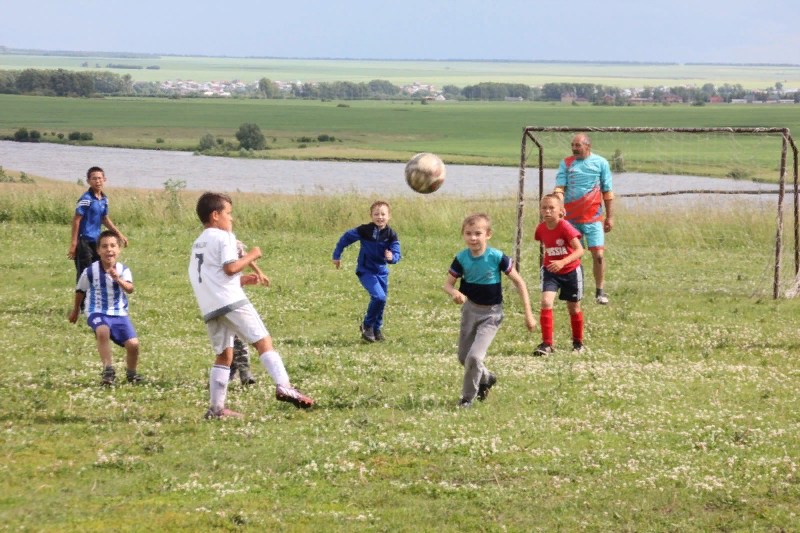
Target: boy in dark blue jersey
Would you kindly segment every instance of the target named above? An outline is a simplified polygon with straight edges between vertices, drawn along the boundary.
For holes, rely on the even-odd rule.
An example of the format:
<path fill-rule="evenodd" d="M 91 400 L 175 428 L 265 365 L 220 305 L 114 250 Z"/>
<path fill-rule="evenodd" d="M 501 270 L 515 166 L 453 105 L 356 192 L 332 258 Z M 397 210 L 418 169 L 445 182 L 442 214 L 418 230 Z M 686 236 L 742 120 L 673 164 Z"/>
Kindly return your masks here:
<path fill-rule="evenodd" d="M 71 243 L 68 252 L 68 259 L 74 259 L 77 273 L 76 281 L 79 279 L 84 269 L 100 259 L 97 251 L 98 239 L 101 232 L 101 225 L 117 234 L 123 247 L 127 247 L 129 240 L 118 230 L 109 217 L 108 197 L 103 191 L 106 180 L 103 169 L 95 166 L 90 168 L 87 172 L 87 183 L 90 188 L 80 196 L 76 204 L 76 208 L 72 223 Z"/>
<path fill-rule="evenodd" d="M 384 201 L 375 201 L 370 208 L 372 223 L 362 225 L 345 232 L 338 242 L 332 256 L 334 266 L 339 270 L 341 256 L 343 249 L 356 241 L 360 241 L 360 249 L 356 271 L 359 280 L 371 298 L 363 321 L 360 327 L 362 338 L 369 342 L 384 341 L 381 330 L 388 289 L 388 264 L 396 264 L 401 258 L 400 245 L 397 235 L 387 224 L 391 217 L 390 205 Z"/>
<path fill-rule="evenodd" d="M 466 249 L 457 254 L 450 268 L 444 289 L 456 304 L 463 304 L 458 351 L 459 360 L 465 369 L 461 398 L 458 407 L 470 408 L 475 397 L 482 402 L 488 396 L 489 390 L 497 381 L 496 375 L 484 367 L 485 355 L 504 317 L 502 299 L 501 272 L 507 275 L 519 292 L 524 307 L 526 328 L 532 332 L 536 327 L 525 282 L 514 268 L 512 260 L 498 250 L 487 247 L 487 241 L 492 237 L 491 218 L 484 213 L 476 213 L 466 217 L 462 225 L 462 235 L 467 245 Z M 459 290 L 454 287 L 458 278 L 462 278 Z"/>

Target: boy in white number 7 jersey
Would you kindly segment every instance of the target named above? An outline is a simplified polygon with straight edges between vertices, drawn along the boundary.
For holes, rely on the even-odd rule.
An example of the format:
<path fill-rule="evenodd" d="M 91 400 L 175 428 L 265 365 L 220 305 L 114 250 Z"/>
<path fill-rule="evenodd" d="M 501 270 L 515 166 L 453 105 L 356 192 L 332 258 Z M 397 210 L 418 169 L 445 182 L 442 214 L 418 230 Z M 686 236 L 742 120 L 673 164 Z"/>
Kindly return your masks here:
<path fill-rule="evenodd" d="M 238 336 L 257 350 L 262 364 L 276 382 L 276 400 L 289 402 L 301 409 L 313 406 L 313 400 L 294 389 L 291 385 L 280 355 L 273 350 L 271 338 L 261 319 L 240 286 L 259 282 L 256 275 L 240 276 L 243 269 L 262 256 L 259 247 L 254 247 L 240 259 L 237 253 L 236 238 L 232 231 L 232 199 L 225 194 L 206 192 L 197 201 L 197 214 L 205 228 L 192 247 L 189 271 L 189 277 L 206 326 L 216 359 L 210 375 L 211 404 L 205 418 L 241 417 L 241 415 L 224 407 L 233 353 L 234 336 Z"/>

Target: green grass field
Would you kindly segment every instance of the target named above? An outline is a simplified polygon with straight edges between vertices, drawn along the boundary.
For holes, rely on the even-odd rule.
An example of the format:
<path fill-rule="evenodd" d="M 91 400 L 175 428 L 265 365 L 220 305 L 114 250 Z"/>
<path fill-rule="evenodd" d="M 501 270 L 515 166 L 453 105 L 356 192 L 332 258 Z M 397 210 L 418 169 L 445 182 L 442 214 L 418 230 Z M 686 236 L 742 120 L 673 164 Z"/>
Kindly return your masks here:
<path fill-rule="evenodd" d="M 503 203 L 421 197 L 393 199 L 393 226 L 401 236 L 404 258 L 391 272 L 384 345 L 362 345 L 356 329 L 368 300 L 353 274 L 357 250 L 346 250 L 341 272 L 332 268 L 329 255 L 341 232 L 365 221 L 370 198 L 236 195 L 234 207 L 236 236 L 265 252 L 260 264 L 274 286 L 249 289 L 297 386 L 315 397 L 318 407 L 306 413 L 276 402 L 267 374 L 255 364 L 259 383 L 248 389 L 232 383 L 227 403 L 246 417 L 240 421 L 205 422 L 208 372 L 213 359 L 186 275 L 188 249 L 200 230 L 191 208 L 197 192 L 174 196 L 162 191 L 109 190 L 115 221 L 132 241 L 120 259 L 133 270 L 136 291 L 131 298 L 131 315 L 142 343 L 140 371 L 150 378 L 144 386 L 99 387 L 100 364 L 89 328 L 66 322 L 73 296 L 74 270 L 66 256 L 71 208 L 81 187 L 38 179 L 38 184 L 0 186 L 0 350 L 0 425 L 0 523 L 10 531 L 510 531 L 765 532 L 796 531 L 800 509 L 798 474 L 800 411 L 797 362 L 799 302 L 767 299 L 774 214 L 736 204 L 683 210 L 629 211 L 621 205 L 607 246 L 609 307 L 584 302 L 588 354 L 573 358 L 567 351 L 569 322 L 563 304 L 555 310 L 557 355 L 543 359 L 530 356 L 540 337 L 525 331 L 518 297 L 505 281 L 506 318 L 486 360 L 499 379 L 488 400 L 469 411 L 456 410 L 462 372 L 456 358 L 459 310 L 440 289 L 453 255 L 464 246 L 458 234 L 463 214 L 485 208 L 495 217 L 492 246 L 510 252 L 514 209 Z M 534 300 L 538 301 L 532 243 L 521 266 Z M 122 354 L 114 349 L 119 375 Z"/>
<path fill-rule="evenodd" d="M 776 67 L 656 65 L 593 64 L 485 62 L 328 60 L 164 57 L 160 59 L 111 59 L 107 58 L 0 55 L 0 69 L 15 70 L 28 68 L 47 69 L 90 70 L 80 67 L 86 61 L 93 69 L 98 62 L 103 70 L 108 63 L 145 66 L 160 65 L 160 70 L 112 69 L 119 74 L 129 73 L 138 81 L 192 80 L 200 82 L 239 79 L 249 84 L 265 76 L 274 80 L 307 82 L 340 81 L 365 82 L 375 79 L 385 79 L 402 86 L 417 81 L 442 87 L 448 84 L 463 86 L 489 81 L 539 85 L 550 82 L 592 83 L 623 87 L 695 84 L 699 86 L 709 82 L 719 85 L 725 83 L 740 84 L 749 89 L 772 87 L 778 80 L 787 88 L 800 86 L 800 67 Z"/>
<path fill-rule="evenodd" d="M 66 134 L 73 130 L 93 132 L 95 145 L 168 149 L 194 149 L 200 137 L 208 132 L 231 141 L 240 124 L 255 121 L 268 137 L 270 150 L 254 154 L 259 157 L 276 158 L 406 161 L 412 154 L 423 151 L 437 152 L 447 163 L 518 165 L 522 127 L 530 125 L 553 126 L 658 126 L 663 127 L 758 126 L 790 127 L 797 136 L 800 132 L 800 106 L 668 106 L 607 107 L 518 102 L 446 102 L 422 105 L 418 102 L 347 102 L 348 108 L 337 107 L 339 103 L 295 100 L 224 100 L 108 99 L 94 100 L 0 95 L 0 135 L 11 135 L 19 127 Z M 776 138 L 685 136 L 624 136 L 616 134 L 594 136 L 593 149 L 609 159 L 618 148 L 624 152 L 627 170 L 725 176 L 735 167 L 743 167 L 762 180 L 777 181 L 781 142 Z M 553 168 L 569 151 L 568 135 L 544 137 L 546 164 Z M 322 133 L 332 134 L 342 142 L 310 144 L 301 149 L 295 138 L 305 136 L 315 137 Z"/>

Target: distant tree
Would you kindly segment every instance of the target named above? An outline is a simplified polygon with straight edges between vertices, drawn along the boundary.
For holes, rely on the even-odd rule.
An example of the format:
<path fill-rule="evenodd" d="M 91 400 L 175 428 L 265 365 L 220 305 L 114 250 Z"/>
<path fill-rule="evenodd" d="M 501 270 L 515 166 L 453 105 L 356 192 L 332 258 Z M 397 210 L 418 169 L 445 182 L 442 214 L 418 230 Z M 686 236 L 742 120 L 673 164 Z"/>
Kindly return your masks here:
<path fill-rule="evenodd" d="M 31 130 L 29 134 L 30 138 L 34 140 L 39 140 L 41 137 L 41 133 L 37 130 Z"/>
<path fill-rule="evenodd" d="M 64 134 L 62 133 L 58 133 L 57 136 L 59 140 L 63 140 L 64 136 Z"/>
<path fill-rule="evenodd" d="M 639 96 L 642 98 L 648 98 L 652 97 L 653 92 L 652 88 L 648 87 L 646 87 L 641 91 Z"/>
<path fill-rule="evenodd" d="M 68 134 L 69 141 L 70 140 L 76 140 L 74 141 L 80 140 L 81 136 L 81 133 L 78 131 L 74 131 Z"/>
<path fill-rule="evenodd" d="M 452 85 L 445 85 L 443 88 L 443 93 L 445 97 L 456 98 L 462 96 L 462 90 L 458 86 L 450 84 Z"/>
<path fill-rule="evenodd" d="M 258 84 L 259 90 L 264 96 L 268 98 L 272 98 L 279 95 L 279 91 L 278 86 L 268 78 L 265 77 L 260 79 Z"/>
<path fill-rule="evenodd" d="M 88 60 L 87 62 L 83 62 L 81 65 L 81 67 L 88 68 L 89 66 Z"/>
<path fill-rule="evenodd" d="M 122 76 L 123 87 L 123 91 L 127 93 L 131 93 L 133 90 L 133 81 L 132 76 L 128 73 Z"/>
<path fill-rule="evenodd" d="M 367 84 L 371 92 L 376 95 L 386 95 L 390 96 L 398 94 L 401 90 L 401 88 L 391 83 L 390 81 L 386 80 L 374 79 L 376 80 L 372 80 Z"/>
<path fill-rule="evenodd" d="M 702 91 L 709 96 L 713 96 L 716 92 L 715 87 L 713 83 L 707 83 L 702 86 Z"/>
<path fill-rule="evenodd" d="M 242 123 L 235 136 L 243 149 L 262 150 L 266 147 L 266 140 L 258 125 L 253 123 Z"/>
<path fill-rule="evenodd" d="M 207 150 L 214 148 L 215 142 L 214 136 L 209 133 L 201 137 L 196 150 L 201 151 L 201 152 Z M 219 143 L 220 145 L 223 143 Z"/>
<path fill-rule="evenodd" d="M 28 139 L 29 137 L 29 133 L 27 129 L 23 127 L 24 128 L 19 128 L 14 134 L 14 139 L 17 141 L 23 141 Z"/>
<path fill-rule="evenodd" d="M 84 132 L 80 133 L 80 140 L 83 141 L 89 141 L 93 140 L 93 133 L 91 132 Z"/>
<path fill-rule="evenodd" d="M 794 102 L 795 103 L 800 103 L 800 91 L 798 91 L 794 93 L 794 98 L 793 96 Z"/>
<path fill-rule="evenodd" d="M 775 88 L 778 92 L 782 91 L 783 87 L 783 84 L 780 82 L 776 82 L 775 84 Z"/>

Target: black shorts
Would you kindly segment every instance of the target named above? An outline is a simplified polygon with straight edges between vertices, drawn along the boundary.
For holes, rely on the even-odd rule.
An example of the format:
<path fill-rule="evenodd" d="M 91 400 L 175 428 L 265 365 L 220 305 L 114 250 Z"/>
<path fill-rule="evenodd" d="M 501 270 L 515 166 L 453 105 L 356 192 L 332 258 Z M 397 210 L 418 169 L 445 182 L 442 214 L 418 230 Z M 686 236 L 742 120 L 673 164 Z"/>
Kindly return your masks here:
<path fill-rule="evenodd" d="M 540 284 L 542 292 L 559 292 L 559 299 L 563 301 L 574 302 L 579 302 L 583 297 L 583 270 L 581 266 L 566 274 L 559 274 L 550 272 L 542 266 L 540 270 Z"/>
<path fill-rule="evenodd" d="M 87 240 L 83 237 L 79 237 L 75 255 L 75 264 L 77 272 L 76 283 L 79 279 L 84 269 L 90 266 L 94 262 L 99 261 L 100 257 L 96 248 L 96 242 Z"/>

